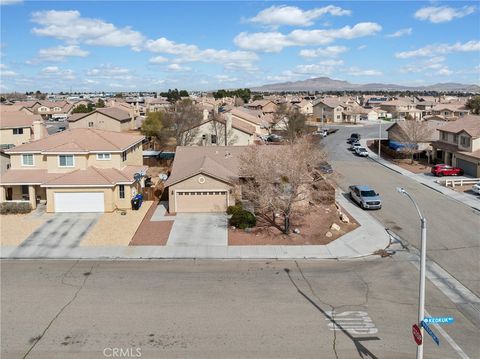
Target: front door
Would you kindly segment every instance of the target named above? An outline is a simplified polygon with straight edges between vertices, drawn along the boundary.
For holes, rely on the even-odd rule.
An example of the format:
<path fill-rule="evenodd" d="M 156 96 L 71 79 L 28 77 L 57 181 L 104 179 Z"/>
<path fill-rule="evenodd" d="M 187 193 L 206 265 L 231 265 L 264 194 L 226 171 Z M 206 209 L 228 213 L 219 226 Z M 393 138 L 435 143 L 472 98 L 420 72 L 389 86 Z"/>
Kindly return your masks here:
<path fill-rule="evenodd" d="M 10 187 L 7 188 L 6 196 L 6 200 L 11 200 L 9 201 L 13 200 L 13 189 Z"/>

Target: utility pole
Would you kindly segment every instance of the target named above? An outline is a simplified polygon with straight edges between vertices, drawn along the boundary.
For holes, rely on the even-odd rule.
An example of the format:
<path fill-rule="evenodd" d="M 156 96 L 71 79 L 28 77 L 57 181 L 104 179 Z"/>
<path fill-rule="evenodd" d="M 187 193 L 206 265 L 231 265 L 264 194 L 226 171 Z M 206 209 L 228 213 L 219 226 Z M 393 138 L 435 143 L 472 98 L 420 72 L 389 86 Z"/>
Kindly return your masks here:
<path fill-rule="evenodd" d="M 381 119 L 379 119 L 379 125 L 378 142 L 378 158 L 380 161 L 381 157 Z"/>

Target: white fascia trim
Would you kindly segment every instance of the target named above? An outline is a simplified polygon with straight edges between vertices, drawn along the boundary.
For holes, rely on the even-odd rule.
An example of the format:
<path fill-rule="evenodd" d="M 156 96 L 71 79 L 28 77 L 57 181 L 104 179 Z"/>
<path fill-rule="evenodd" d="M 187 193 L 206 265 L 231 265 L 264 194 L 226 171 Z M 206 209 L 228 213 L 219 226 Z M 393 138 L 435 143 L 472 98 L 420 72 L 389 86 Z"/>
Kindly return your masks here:
<path fill-rule="evenodd" d="M 0 186 L 14 186 L 31 185 L 39 185 L 43 184 L 41 182 L 35 183 L 22 182 L 20 183 L 0 183 Z"/>
<path fill-rule="evenodd" d="M 41 152 L 41 154 L 48 155 L 71 155 L 82 154 L 80 155 L 88 154 L 88 152 Z"/>
<path fill-rule="evenodd" d="M 42 154 L 42 152 L 40 151 L 13 151 L 5 150 L 4 152 L 7 154 Z"/>

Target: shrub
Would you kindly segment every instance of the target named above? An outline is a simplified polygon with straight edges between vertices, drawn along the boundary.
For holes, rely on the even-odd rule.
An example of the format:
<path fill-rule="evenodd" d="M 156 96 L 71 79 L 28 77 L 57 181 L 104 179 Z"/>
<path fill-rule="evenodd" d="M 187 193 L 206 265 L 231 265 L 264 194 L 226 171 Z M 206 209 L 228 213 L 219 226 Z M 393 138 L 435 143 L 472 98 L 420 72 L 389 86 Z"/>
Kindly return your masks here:
<path fill-rule="evenodd" d="M 227 210 L 227 214 L 230 215 L 232 215 L 242 210 L 242 206 L 241 204 L 237 204 L 233 206 L 228 206 Z"/>
<path fill-rule="evenodd" d="M 0 203 L 0 214 L 23 214 L 30 213 L 32 209 L 30 203 L 28 202 L 2 202 L 4 203 Z"/>
<path fill-rule="evenodd" d="M 230 225 L 234 226 L 241 229 L 250 228 L 254 227 L 256 224 L 256 218 L 254 214 L 248 211 L 242 209 L 234 213 L 230 219 Z"/>

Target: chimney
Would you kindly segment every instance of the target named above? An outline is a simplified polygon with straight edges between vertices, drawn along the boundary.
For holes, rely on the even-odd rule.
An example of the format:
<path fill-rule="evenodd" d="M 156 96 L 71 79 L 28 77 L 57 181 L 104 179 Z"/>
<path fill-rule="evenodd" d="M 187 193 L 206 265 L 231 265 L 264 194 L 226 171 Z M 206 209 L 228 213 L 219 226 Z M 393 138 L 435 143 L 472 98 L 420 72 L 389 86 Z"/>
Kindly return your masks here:
<path fill-rule="evenodd" d="M 205 121 L 207 120 L 209 116 L 209 112 L 208 109 L 204 109 L 203 112 L 203 120 Z"/>
<path fill-rule="evenodd" d="M 45 129 L 43 125 L 42 121 L 38 120 L 34 120 L 32 124 L 33 130 L 33 138 L 35 141 L 40 139 L 44 137 L 44 131 Z"/>

